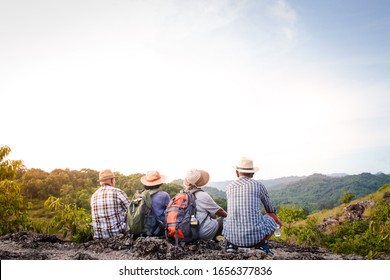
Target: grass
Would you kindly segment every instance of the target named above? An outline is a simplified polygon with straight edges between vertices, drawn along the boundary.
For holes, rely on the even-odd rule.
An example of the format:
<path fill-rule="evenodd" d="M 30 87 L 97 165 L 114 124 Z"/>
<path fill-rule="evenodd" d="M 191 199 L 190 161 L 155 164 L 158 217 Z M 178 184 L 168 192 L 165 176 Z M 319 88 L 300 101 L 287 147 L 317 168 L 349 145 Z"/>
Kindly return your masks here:
<path fill-rule="evenodd" d="M 354 200 L 347 204 L 342 204 L 332 209 L 328 210 L 324 210 L 317 212 L 314 213 L 308 216 L 309 217 L 317 218 L 318 222 L 322 222 L 324 218 L 333 217 L 339 217 L 343 215 L 343 209 L 348 205 L 368 200 L 373 200 L 375 204 L 376 203 L 382 200 L 385 192 L 390 192 L 390 184 L 387 184 L 382 187 L 376 192 L 368 195 L 364 197 Z M 371 207 L 367 207 L 364 212 L 364 216 L 370 216 L 372 209 Z"/>
<path fill-rule="evenodd" d="M 28 201 L 32 203 L 32 207 L 33 208 L 29 209 L 28 214 L 30 215 L 33 224 L 36 223 L 40 224 L 48 222 L 55 216 L 55 212 L 52 212 L 45 208 L 44 204 L 45 202 L 46 201 L 42 200 L 33 199 L 33 200 Z"/>

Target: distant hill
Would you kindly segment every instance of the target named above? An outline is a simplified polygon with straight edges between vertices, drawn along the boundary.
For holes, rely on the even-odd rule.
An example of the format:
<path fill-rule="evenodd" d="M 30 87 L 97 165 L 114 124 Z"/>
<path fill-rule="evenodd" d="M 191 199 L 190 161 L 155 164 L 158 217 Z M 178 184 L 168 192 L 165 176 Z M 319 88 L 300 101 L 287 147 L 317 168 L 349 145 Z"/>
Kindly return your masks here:
<path fill-rule="evenodd" d="M 335 173 L 326 175 L 322 174 L 315 174 L 308 176 L 291 176 L 268 180 L 260 180 L 266 187 L 273 202 L 276 207 L 288 205 L 293 205 L 304 208 L 310 213 L 316 210 L 330 209 L 339 205 L 341 197 L 347 192 L 353 193 L 355 200 L 378 190 L 383 185 L 390 182 L 390 176 L 380 172 L 376 174 L 364 173 L 357 175 L 348 175 L 344 173 Z M 214 197 L 219 197 L 226 198 L 226 186 L 233 181 L 229 181 L 209 182 L 207 191 Z"/>
<path fill-rule="evenodd" d="M 356 199 L 367 195 L 376 191 L 385 184 L 390 182 L 390 175 L 379 173 L 374 175 L 369 173 L 364 173 L 357 175 L 350 175 L 333 177 L 331 176 L 320 174 L 314 174 L 298 181 L 287 184 L 275 186 L 269 190 L 269 194 L 275 206 L 286 205 L 292 204 L 304 208 L 310 212 L 315 210 L 330 209 L 340 204 L 339 202 L 341 198 L 347 192 L 352 193 Z"/>
<path fill-rule="evenodd" d="M 224 181 L 210 182 L 206 185 L 209 187 L 212 187 L 217 188 L 217 189 L 225 192 L 226 190 L 227 185 L 233 181 L 231 180 L 229 181 Z"/>
<path fill-rule="evenodd" d="M 305 178 L 305 176 L 291 176 L 287 177 L 283 177 L 274 179 L 261 180 L 263 179 L 257 180 L 264 184 L 267 189 L 269 189 L 275 186 L 284 185 L 286 185 L 290 183 L 296 182 Z M 228 181 L 208 182 L 208 186 L 216 188 L 222 191 L 226 191 L 227 185 L 233 181 L 233 180 Z"/>
<path fill-rule="evenodd" d="M 291 176 L 287 177 L 283 177 L 274 179 L 262 180 L 258 180 L 263 183 L 268 190 L 274 187 L 279 186 L 290 184 L 297 182 L 307 177 L 305 176 Z"/>
<path fill-rule="evenodd" d="M 214 187 L 205 186 L 204 188 L 204 192 L 205 191 L 213 197 L 216 198 L 214 197 L 219 197 L 227 199 L 226 198 L 226 192 L 224 191 L 222 191 Z"/>

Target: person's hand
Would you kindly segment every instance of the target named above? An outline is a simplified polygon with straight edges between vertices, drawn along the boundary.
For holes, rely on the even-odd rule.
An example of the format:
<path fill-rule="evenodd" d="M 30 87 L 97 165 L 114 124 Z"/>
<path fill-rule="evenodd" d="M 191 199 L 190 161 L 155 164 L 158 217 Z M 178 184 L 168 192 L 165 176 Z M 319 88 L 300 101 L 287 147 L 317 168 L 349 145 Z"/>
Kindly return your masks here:
<path fill-rule="evenodd" d="M 280 229 L 283 225 L 282 224 L 282 221 L 277 217 L 276 216 L 277 220 L 276 222 L 280 227 Z"/>

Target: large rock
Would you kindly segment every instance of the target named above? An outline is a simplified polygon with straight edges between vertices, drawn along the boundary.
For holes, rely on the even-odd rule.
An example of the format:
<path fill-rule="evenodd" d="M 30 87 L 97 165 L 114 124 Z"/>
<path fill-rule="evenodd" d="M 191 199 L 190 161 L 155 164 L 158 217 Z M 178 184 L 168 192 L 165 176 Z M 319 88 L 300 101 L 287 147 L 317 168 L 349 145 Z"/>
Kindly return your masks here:
<path fill-rule="evenodd" d="M 367 200 L 352 204 L 351 204 L 347 206 L 343 209 L 345 218 L 352 221 L 355 220 L 360 220 L 364 218 L 363 215 L 364 212 L 367 207 L 375 205 L 373 204 L 375 203 L 371 200 Z"/>
<path fill-rule="evenodd" d="M 317 247 L 298 246 L 285 244 L 281 242 L 270 241 L 270 246 L 274 253 L 273 257 L 262 253 L 251 250 L 238 253 L 227 253 L 224 249 L 225 241 L 221 240 L 220 242 L 210 241 L 209 242 L 199 241 L 180 247 L 176 247 L 173 243 L 162 238 L 150 237 L 142 237 L 135 240 L 127 236 L 117 236 L 112 238 L 81 243 L 63 241 L 54 236 L 50 235 L 35 234 L 27 232 L 18 232 L 20 233 L 9 234 L 0 238 L 0 259 L 48 260 L 143 260 L 147 259 L 152 260 L 254 260 L 263 259 L 286 260 L 330 260 L 353 259 L 364 259 L 363 257 L 355 255 L 346 256 L 334 254 L 324 249 Z"/>

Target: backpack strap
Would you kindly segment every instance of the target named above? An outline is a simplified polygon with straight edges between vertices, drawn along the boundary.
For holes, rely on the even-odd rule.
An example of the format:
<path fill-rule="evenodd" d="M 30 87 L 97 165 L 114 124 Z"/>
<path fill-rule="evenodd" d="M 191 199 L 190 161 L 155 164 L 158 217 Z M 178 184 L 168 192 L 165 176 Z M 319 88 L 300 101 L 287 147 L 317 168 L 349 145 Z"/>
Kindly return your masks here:
<path fill-rule="evenodd" d="M 143 192 L 148 193 L 150 197 L 150 198 L 155 194 L 160 191 L 158 190 L 160 189 L 155 189 L 149 190 L 145 189 L 147 190 L 143 190 Z M 147 206 L 150 208 L 154 215 L 154 211 L 152 206 L 152 202 L 150 200 L 150 205 Z"/>
<path fill-rule="evenodd" d="M 147 234 L 148 235 L 156 236 L 159 235 L 160 231 L 165 228 L 164 227 L 163 222 L 158 219 L 155 213 L 153 206 L 153 204 L 150 205 L 151 213 L 155 219 L 155 220 L 157 223 L 157 227 L 151 232 L 148 231 Z M 161 191 L 160 188 L 155 188 L 157 189 L 150 189 L 144 190 L 148 192 L 149 192 L 150 197 L 152 198 L 152 196 Z"/>
<path fill-rule="evenodd" d="M 155 189 L 146 189 L 145 191 L 149 192 L 151 197 L 153 195 L 160 191 L 160 189 L 158 188 Z"/>
<path fill-rule="evenodd" d="M 189 190 L 190 193 L 191 191 L 192 195 L 193 193 L 196 199 L 195 193 L 196 194 L 198 192 L 202 191 L 203 192 L 205 191 L 203 189 L 195 188 L 197 189 Z"/>

